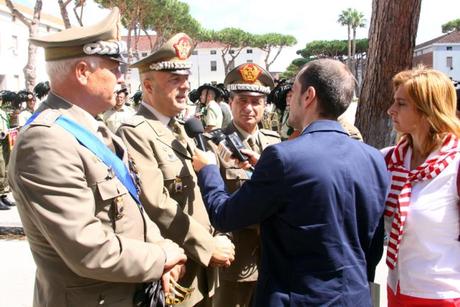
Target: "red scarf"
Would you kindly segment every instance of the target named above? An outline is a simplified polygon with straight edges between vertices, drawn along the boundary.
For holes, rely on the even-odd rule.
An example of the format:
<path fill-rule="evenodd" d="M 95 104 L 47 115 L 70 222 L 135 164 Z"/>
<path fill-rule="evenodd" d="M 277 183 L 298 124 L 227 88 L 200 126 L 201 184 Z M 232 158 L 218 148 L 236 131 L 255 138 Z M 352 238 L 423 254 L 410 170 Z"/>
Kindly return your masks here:
<path fill-rule="evenodd" d="M 399 246 L 404 232 L 404 227 L 408 214 L 410 202 L 412 186 L 418 182 L 432 179 L 442 172 L 456 156 L 459 152 L 459 140 L 454 134 L 448 134 L 445 138 L 438 154 L 427 160 L 422 164 L 413 170 L 407 170 L 404 166 L 404 159 L 409 147 L 407 138 L 403 138 L 396 146 L 393 151 L 390 158 L 387 162 L 387 166 L 392 175 L 390 191 L 385 204 L 385 216 L 389 217 L 393 217 L 387 251 L 387 256 L 386 261 L 389 268 L 394 269 L 397 262 Z"/>

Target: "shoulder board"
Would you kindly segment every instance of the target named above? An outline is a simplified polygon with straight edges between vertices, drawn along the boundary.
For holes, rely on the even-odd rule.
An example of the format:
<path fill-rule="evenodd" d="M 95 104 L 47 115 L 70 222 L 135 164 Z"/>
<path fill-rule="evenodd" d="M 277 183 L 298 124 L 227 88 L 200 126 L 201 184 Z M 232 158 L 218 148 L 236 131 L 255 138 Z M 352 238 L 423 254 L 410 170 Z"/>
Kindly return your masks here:
<path fill-rule="evenodd" d="M 47 109 L 43 111 L 32 121 L 34 122 L 30 123 L 30 126 L 44 126 L 51 127 L 59 117 L 61 114 L 58 110 L 52 109 Z"/>
<path fill-rule="evenodd" d="M 280 138 L 280 134 L 279 136 L 278 132 L 272 130 L 266 129 L 260 129 L 259 131 L 263 134 L 267 136 L 276 137 L 276 138 Z"/>
<path fill-rule="evenodd" d="M 131 126 L 129 127 L 134 127 L 138 126 L 144 122 L 145 122 L 145 118 L 143 116 L 137 115 L 135 115 L 127 119 L 122 122 L 122 125 Z"/>

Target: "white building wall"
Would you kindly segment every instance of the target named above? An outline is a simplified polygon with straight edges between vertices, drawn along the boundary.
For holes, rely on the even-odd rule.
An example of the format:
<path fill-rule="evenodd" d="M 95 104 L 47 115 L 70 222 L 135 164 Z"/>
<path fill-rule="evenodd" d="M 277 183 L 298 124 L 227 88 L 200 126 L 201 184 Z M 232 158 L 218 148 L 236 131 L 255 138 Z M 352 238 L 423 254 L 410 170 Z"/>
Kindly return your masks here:
<path fill-rule="evenodd" d="M 448 44 L 433 44 L 433 68 L 437 70 L 441 71 L 453 79 L 453 80 L 460 81 L 460 43 L 452 43 Z M 448 56 L 452 58 L 452 65 L 451 67 L 447 65 L 448 59 L 447 61 Z"/>
<path fill-rule="evenodd" d="M 25 81 L 23 69 L 27 62 L 28 54 L 28 40 L 29 36 L 28 29 L 19 19 L 13 20 L 8 8 L 4 5 L 0 5 L 0 30 L 0 90 L 8 90 L 17 91 L 25 88 Z M 36 59 L 36 69 L 37 83 L 48 80 L 45 67 L 44 53 L 43 48 L 37 48 Z M 58 30 L 59 25 L 49 25 L 41 24 L 39 28 L 39 33 L 43 34 L 49 32 L 54 32 Z"/>
<path fill-rule="evenodd" d="M 192 90 L 205 83 L 223 83 L 225 76 L 225 71 L 220 48 L 197 48 L 194 55 L 191 56 L 192 65 L 192 73 L 189 79 L 191 88 Z M 260 49 L 256 48 L 244 48 L 235 60 L 235 66 L 249 62 L 255 63 L 265 68 L 264 60 L 266 53 Z M 211 61 L 216 61 L 216 71 L 211 71 Z M 229 62 L 231 58 L 229 54 L 225 57 Z M 216 54 L 211 54 L 211 50 L 215 50 Z M 247 52 L 247 49 L 252 50 L 252 54 Z"/>

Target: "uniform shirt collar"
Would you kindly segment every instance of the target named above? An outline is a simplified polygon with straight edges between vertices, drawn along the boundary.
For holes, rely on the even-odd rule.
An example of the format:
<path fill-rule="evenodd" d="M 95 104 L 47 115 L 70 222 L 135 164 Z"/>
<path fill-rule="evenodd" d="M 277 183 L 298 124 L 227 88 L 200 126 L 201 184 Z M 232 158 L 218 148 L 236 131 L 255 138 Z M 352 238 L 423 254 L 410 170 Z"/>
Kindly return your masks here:
<path fill-rule="evenodd" d="M 62 100 L 71 105 L 72 107 L 77 113 L 82 115 L 85 119 L 86 124 L 88 124 L 92 132 L 96 132 L 97 131 L 100 124 L 94 117 L 94 116 L 82 108 L 76 105 L 69 102 L 69 101 L 53 92 L 52 94 Z"/>
<path fill-rule="evenodd" d="M 155 116 L 163 125 L 167 127 L 171 119 L 170 117 L 164 115 L 157 110 L 152 106 L 143 101 L 140 103 Z"/>
<path fill-rule="evenodd" d="M 247 132 L 236 124 L 237 123 L 233 122 L 234 125 L 237 130 L 240 134 L 242 136 L 243 140 L 246 140 L 251 137 L 256 141 L 258 140 L 258 138 L 259 130 L 257 126 L 255 132 L 252 134 L 251 134 Z"/>

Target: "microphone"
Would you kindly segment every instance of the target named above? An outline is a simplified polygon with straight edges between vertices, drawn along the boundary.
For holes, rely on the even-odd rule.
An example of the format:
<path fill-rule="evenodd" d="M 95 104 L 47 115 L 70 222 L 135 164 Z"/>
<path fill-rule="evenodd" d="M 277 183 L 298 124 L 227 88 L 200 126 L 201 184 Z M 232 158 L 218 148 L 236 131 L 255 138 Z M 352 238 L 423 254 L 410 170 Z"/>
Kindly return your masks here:
<path fill-rule="evenodd" d="M 204 128 L 200 120 L 192 117 L 185 122 L 184 127 L 187 135 L 191 138 L 195 139 L 198 148 L 203 151 L 206 151 L 205 143 L 203 137 Z"/>

